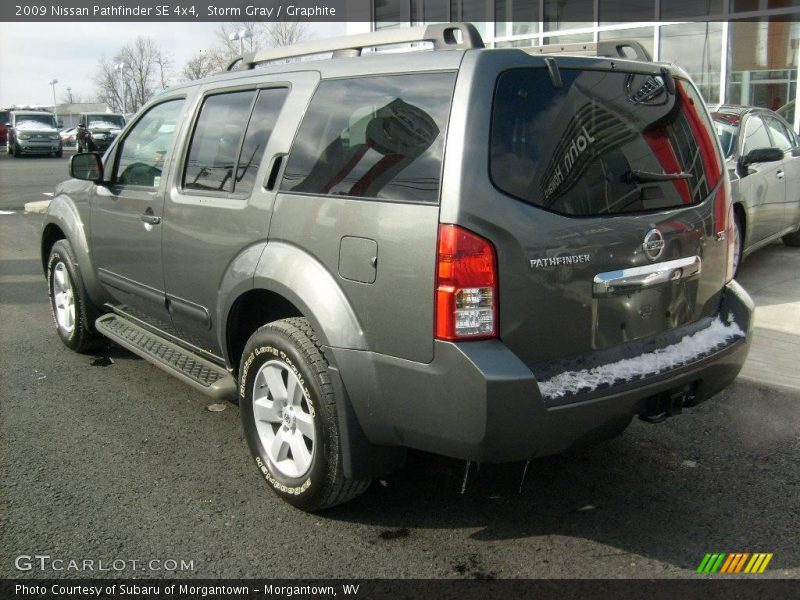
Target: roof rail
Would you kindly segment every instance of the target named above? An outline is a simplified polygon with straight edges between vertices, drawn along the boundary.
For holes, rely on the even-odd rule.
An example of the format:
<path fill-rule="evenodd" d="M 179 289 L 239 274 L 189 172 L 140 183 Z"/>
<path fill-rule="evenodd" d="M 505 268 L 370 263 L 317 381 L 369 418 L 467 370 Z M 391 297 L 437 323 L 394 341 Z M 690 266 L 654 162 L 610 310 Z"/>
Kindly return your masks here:
<path fill-rule="evenodd" d="M 228 66 L 229 71 L 241 61 L 244 68 L 251 69 L 260 64 L 273 61 L 332 52 L 334 57 L 353 57 L 360 56 L 364 48 L 416 42 L 432 42 L 435 50 L 460 50 L 485 47 L 478 30 L 470 23 L 448 23 L 416 27 L 390 29 L 374 32 L 305 42 L 283 47 L 265 49 L 252 54 L 235 58 Z"/>
<path fill-rule="evenodd" d="M 633 40 L 616 40 L 593 43 L 555 44 L 522 48 L 527 53 L 536 55 L 563 54 L 630 59 L 648 62 L 652 62 L 651 56 L 640 42 Z M 630 49 L 635 56 L 628 55 L 625 49 Z"/>

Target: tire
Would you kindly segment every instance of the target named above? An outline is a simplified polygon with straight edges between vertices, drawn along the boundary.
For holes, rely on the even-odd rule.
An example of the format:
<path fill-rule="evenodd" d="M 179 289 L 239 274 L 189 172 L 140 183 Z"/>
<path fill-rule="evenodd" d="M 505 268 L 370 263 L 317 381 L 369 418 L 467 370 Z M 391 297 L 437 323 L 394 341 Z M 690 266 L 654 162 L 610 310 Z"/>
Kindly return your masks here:
<path fill-rule="evenodd" d="M 58 151 L 53 154 L 55 158 L 61 158 L 63 155 L 63 149 L 59 149 Z"/>
<path fill-rule="evenodd" d="M 6 148 L 8 156 L 12 156 L 14 155 L 13 148 L 13 144 L 7 141 Z"/>
<path fill-rule="evenodd" d="M 16 158 L 20 158 L 22 155 L 22 151 L 18 144 L 15 142 L 13 146 L 13 156 Z"/>
<path fill-rule="evenodd" d="M 94 322 L 99 313 L 86 293 L 78 266 L 72 248 L 67 240 L 59 240 L 52 246 L 47 265 L 47 278 L 51 312 L 59 337 L 68 348 L 80 353 L 87 352 L 98 347 L 103 339 L 94 329 Z"/>
<path fill-rule="evenodd" d="M 800 229 L 798 231 L 784 235 L 782 239 L 785 245 L 795 247 L 800 247 Z"/>
<path fill-rule="evenodd" d="M 286 502 L 304 511 L 318 511 L 347 501 L 363 493 L 369 485 L 370 481 L 350 480 L 344 478 L 334 390 L 327 371 L 328 366 L 313 330 L 305 318 L 291 318 L 273 322 L 258 329 L 247 342 L 240 362 L 239 393 L 240 413 L 245 436 L 257 467 L 275 493 Z M 283 403 L 292 404 L 289 410 Z"/>
<path fill-rule="evenodd" d="M 735 278 L 738 273 L 739 268 L 743 260 L 743 251 L 744 233 L 740 215 L 737 210 L 734 214 L 734 237 L 735 235 L 734 244 L 734 263 L 733 274 Z"/>

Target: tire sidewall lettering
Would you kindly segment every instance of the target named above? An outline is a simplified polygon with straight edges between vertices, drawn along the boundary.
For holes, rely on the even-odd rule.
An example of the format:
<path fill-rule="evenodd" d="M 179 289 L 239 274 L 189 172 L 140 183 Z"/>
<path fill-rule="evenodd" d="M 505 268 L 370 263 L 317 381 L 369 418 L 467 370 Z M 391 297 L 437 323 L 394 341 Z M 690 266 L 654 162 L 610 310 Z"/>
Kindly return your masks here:
<path fill-rule="evenodd" d="M 312 394 L 301 371 L 297 367 L 292 359 L 283 351 L 270 345 L 254 347 L 242 364 L 240 376 L 239 392 L 240 400 L 246 403 L 247 414 L 252 414 L 252 398 L 248 398 L 248 390 L 252 389 L 253 383 L 251 375 L 254 365 L 258 367 L 270 360 L 278 360 L 286 365 L 296 376 L 307 399 L 310 414 L 316 419 L 316 413 Z M 268 458 L 263 457 L 259 453 L 254 456 L 254 460 L 258 469 L 267 482 L 276 490 L 284 494 L 297 496 L 302 494 L 311 487 L 312 480 L 311 473 L 314 469 L 313 464 L 308 474 L 299 486 L 287 485 L 277 479 L 274 475 Z M 253 416 L 253 427 L 255 427 L 255 420 Z"/>

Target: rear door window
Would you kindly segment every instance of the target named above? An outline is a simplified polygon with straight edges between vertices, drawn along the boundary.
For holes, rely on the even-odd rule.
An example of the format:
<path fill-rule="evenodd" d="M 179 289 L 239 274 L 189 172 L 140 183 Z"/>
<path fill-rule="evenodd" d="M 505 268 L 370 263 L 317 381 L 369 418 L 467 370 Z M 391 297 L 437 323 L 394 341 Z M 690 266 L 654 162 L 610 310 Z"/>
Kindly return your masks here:
<path fill-rule="evenodd" d="M 320 82 L 293 145 L 281 187 L 283 191 L 420 202 L 438 202 L 445 132 L 455 77 L 453 73 L 378 76 Z"/>
<path fill-rule="evenodd" d="M 207 97 L 203 105 L 192 137 L 184 173 L 183 188 L 189 190 L 212 191 L 232 193 L 234 189 L 234 171 L 247 122 L 256 93 L 255 89 L 246 91 L 220 94 Z"/>
<path fill-rule="evenodd" d="M 672 208 L 698 203 L 708 197 L 721 176 L 714 135 L 699 97 L 689 83 L 677 81 L 675 94 L 669 92 L 660 76 L 619 72 L 560 69 L 563 87 L 555 87 L 546 69 L 506 70 L 497 80 L 493 110 L 490 149 L 490 175 L 495 186 L 514 197 L 554 212 L 572 216 L 606 215 Z"/>

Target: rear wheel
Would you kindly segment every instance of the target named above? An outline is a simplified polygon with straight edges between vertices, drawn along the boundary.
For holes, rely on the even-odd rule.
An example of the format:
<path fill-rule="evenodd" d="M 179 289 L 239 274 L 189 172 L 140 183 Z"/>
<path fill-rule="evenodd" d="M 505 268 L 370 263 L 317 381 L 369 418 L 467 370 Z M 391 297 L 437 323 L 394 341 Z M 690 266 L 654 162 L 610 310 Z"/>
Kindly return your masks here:
<path fill-rule="evenodd" d="M 796 232 L 784 235 L 782 238 L 783 242 L 788 246 L 796 247 L 800 247 L 800 230 L 796 231 Z"/>
<path fill-rule="evenodd" d="M 47 275 L 52 315 L 59 336 L 65 345 L 76 352 L 86 352 L 97 347 L 102 339 L 100 335 L 95 332 L 93 324 L 98 312 L 86 293 L 72 248 L 67 240 L 59 240 L 53 246 L 48 260 Z"/>
<path fill-rule="evenodd" d="M 239 402 L 244 433 L 257 467 L 277 495 L 297 508 L 308 511 L 316 511 L 348 501 L 366 490 L 370 482 L 346 479 L 343 472 L 335 394 L 327 371 L 328 366 L 313 330 L 305 318 L 293 318 L 273 322 L 258 329 L 250 338 L 243 353 L 240 367 Z"/>

